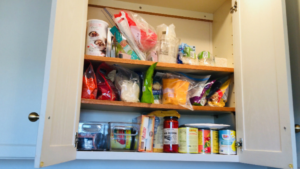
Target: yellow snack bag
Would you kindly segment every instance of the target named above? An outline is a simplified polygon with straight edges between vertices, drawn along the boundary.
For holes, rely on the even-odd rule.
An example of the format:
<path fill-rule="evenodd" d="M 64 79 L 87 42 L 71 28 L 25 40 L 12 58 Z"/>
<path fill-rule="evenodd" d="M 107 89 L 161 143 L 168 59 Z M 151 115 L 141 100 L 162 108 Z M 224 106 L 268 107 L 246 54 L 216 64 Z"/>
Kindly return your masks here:
<path fill-rule="evenodd" d="M 190 83 L 190 82 L 183 80 L 175 78 L 176 79 L 167 78 L 162 80 L 163 84 L 163 94 L 162 103 L 165 104 L 184 105 L 186 104 L 188 91 Z"/>

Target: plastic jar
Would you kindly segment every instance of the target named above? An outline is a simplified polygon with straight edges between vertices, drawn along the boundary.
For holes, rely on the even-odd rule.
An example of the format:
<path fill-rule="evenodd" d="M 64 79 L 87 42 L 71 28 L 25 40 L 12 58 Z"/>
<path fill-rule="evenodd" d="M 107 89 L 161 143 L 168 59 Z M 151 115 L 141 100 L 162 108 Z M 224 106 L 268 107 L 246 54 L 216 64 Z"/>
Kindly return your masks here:
<path fill-rule="evenodd" d="M 178 117 L 172 116 L 166 116 L 168 117 L 164 117 L 164 141 L 163 150 L 164 152 L 173 153 L 178 153 Z"/>

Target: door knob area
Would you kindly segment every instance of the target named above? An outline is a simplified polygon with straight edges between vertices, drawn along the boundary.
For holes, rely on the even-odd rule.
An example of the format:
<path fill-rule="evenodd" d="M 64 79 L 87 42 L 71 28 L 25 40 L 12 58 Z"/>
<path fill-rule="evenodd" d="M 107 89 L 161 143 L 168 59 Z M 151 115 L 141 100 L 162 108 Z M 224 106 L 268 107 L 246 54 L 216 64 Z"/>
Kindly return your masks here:
<path fill-rule="evenodd" d="M 298 133 L 300 132 L 300 125 L 299 124 L 295 124 L 295 132 Z"/>
<path fill-rule="evenodd" d="M 28 118 L 31 122 L 35 122 L 39 119 L 39 115 L 35 112 L 33 112 L 29 114 Z"/>

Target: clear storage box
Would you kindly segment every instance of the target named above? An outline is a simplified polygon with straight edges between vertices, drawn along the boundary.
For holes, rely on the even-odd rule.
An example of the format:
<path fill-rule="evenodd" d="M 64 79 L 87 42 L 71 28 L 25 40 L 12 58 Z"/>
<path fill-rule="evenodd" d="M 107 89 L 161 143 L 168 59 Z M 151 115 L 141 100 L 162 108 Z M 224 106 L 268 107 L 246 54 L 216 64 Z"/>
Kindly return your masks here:
<path fill-rule="evenodd" d="M 139 130 L 140 124 L 136 123 L 129 123 L 115 122 L 111 122 L 109 123 L 110 139 L 110 150 L 113 151 L 137 151 L 138 143 Z"/>
<path fill-rule="evenodd" d="M 109 150 L 110 146 L 109 145 L 109 126 L 107 122 L 81 122 L 79 123 L 78 136 L 78 141 L 77 150 L 82 151 L 105 151 Z"/>

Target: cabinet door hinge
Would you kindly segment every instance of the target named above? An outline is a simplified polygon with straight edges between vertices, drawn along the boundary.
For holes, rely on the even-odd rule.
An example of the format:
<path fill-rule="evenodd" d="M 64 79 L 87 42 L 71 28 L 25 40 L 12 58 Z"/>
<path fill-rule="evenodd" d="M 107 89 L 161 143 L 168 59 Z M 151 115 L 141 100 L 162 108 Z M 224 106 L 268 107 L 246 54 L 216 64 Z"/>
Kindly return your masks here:
<path fill-rule="evenodd" d="M 234 6 L 230 8 L 230 13 L 234 14 L 232 13 L 237 12 L 237 2 L 236 0 Z"/>
<path fill-rule="evenodd" d="M 241 149 L 242 152 L 243 150 L 242 146 L 243 144 L 243 139 L 241 137 L 239 142 L 238 140 L 236 143 L 236 147 Z"/>
<path fill-rule="evenodd" d="M 78 132 L 76 132 L 75 137 L 74 147 L 77 148 L 78 140 Z"/>

